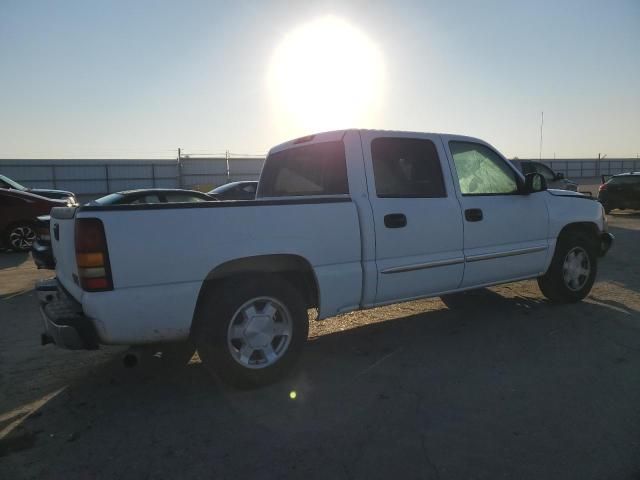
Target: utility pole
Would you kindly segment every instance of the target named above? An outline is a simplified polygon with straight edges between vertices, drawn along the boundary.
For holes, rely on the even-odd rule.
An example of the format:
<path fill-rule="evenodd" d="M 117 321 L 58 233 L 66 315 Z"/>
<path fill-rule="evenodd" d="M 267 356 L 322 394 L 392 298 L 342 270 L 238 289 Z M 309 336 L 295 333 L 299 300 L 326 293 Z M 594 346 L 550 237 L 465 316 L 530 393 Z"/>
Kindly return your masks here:
<path fill-rule="evenodd" d="M 544 116 L 544 112 L 541 112 L 541 116 L 540 135 L 540 142 L 539 155 L 539 159 L 540 161 L 542 156 L 543 136 L 543 130 Z"/>
<path fill-rule="evenodd" d="M 602 160 L 608 155 L 606 154 L 602 155 L 601 153 L 598 153 L 597 170 L 597 176 L 600 176 L 601 174 L 601 160 Z"/>

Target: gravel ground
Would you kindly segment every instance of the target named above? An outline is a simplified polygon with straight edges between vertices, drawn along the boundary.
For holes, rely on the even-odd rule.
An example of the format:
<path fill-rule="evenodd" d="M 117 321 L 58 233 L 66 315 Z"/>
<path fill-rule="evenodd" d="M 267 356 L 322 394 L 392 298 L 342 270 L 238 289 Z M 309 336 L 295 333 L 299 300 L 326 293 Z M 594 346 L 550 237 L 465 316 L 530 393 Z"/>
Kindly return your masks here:
<path fill-rule="evenodd" d="M 345 478 L 508 479 L 640 479 L 640 214 L 622 212 L 610 216 L 611 231 L 618 237 L 613 250 L 601 263 L 598 281 L 586 302 L 558 307 L 545 302 L 532 280 L 478 291 L 457 309 L 449 309 L 435 298 L 345 315 L 312 324 L 310 341 L 297 372 L 278 384 L 255 391 L 235 391 L 211 380 L 196 359 L 186 367 L 173 367 L 151 357 L 137 369 L 127 370 L 121 366 L 122 348 L 111 348 L 93 352 L 70 352 L 39 344 L 40 320 L 32 288 L 34 280 L 49 275 L 36 269 L 27 255 L 0 252 L 0 479 Z"/>

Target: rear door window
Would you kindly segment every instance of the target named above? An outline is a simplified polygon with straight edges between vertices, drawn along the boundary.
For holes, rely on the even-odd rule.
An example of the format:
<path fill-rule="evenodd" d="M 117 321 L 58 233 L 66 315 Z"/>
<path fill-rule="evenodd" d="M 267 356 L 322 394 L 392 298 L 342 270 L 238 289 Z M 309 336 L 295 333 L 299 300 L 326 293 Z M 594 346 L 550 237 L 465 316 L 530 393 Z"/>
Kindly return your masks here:
<path fill-rule="evenodd" d="M 261 178 L 259 196 L 264 197 L 272 197 L 349 194 L 348 187 L 344 143 L 340 142 L 327 142 L 291 148 L 270 155 L 265 163 Z"/>
<path fill-rule="evenodd" d="M 139 197 L 129 203 L 134 204 L 147 204 L 162 203 L 162 201 L 158 195 L 156 194 L 148 194 Z"/>
<path fill-rule="evenodd" d="M 608 183 L 611 185 L 619 186 L 628 185 L 640 184 L 640 176 L 633 176 L 629 175 L 629 176 L 612 177 Z"/>
<path fill-rule="evenodd" d="M 183 193 L 165 193 L 166 201 L 171 203 L 176 202 L 202 202 L 208 199 L 193 194 Z"/>
<path fill-rule="evenodd" d="M 376 190 L 377 196 L 381 198 L 410 198 L 421 197 L 430 198 L 447 197 L 440 162 L 435 145 L 430 140 L 422 139 L 392 137 L 394 138 L 377 138 L 372 141 L 371 148 Z"/>

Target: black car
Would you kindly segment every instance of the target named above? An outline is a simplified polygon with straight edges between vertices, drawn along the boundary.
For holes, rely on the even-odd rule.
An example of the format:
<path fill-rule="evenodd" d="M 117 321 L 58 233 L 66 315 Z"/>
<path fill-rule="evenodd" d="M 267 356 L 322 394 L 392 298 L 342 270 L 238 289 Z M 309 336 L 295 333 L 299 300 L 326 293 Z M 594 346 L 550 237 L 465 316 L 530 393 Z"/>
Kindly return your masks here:
<path fill-rule="evenodd" d="M 640 209 L 640 172 L 630 172 L 612 176 L 607 181 L 600 185 L 598 195 L 598 199 L 607 213 L 614 209 Z"/>
<path fill-rule="evenodd" d="M 116 205 L 149 204 L 213 201 L 217 200 L 207 194 L 193 190 L 175 189 L 140 189 L 113 193 L 89 202 L 86 205 Z M 32 247 L 32 256 L 38 268 L 47 269 L 55 269 L 55 260 L 52 254 L 50 238 L 50 215 L 37 217 L 36 228 L 36 239 Z"/>
<path fill-rule="evenodd" d="M 35 194 L 43 197 L 60 200 L 66 200 L 77 204 L 76 198 L 74 193 L 69 191 L 48 189 L 34 189 L 26 187 L 4 175 L 0 174 L 0 188 L 25 192 Z"/>
<path fill-rule="evenodd" d="M 240 181 L 228 183 L 210 191 L 208 194 L 219 200 L 254 200 L 256 194 L 258 182 L 256 181 Z"/>

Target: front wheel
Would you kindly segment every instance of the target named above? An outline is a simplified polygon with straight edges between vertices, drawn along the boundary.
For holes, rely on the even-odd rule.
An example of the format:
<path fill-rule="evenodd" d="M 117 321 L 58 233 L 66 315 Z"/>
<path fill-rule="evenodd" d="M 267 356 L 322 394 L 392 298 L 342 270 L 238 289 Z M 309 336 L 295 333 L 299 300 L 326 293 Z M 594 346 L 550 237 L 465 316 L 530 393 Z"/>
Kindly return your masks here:
<path fill-rule="evenodd" d="M 543 294 L 549 299 L 556 302 L 568 303 L 580 301 L 588 295 L 594 283 L 597 272 L 597 257 L 593 244 L 588 237 L 582 234 L 569 234 L 559 238 L 550 267 L 544 275 L 538 278 L 538 284 Z"/>
<path fill-rule="evenodd" d="M 228 384 L 243 388 L 248 388 L 269 384 L 281 378 L 295 363 L 308 336 L 308 315 L 300 294 L 290 283 L 278 276 L 239 277 L 224 281 L 219 287 L 204 296 L 198 309 L 195 337 L 199 355 L 205 367 Z"/>

